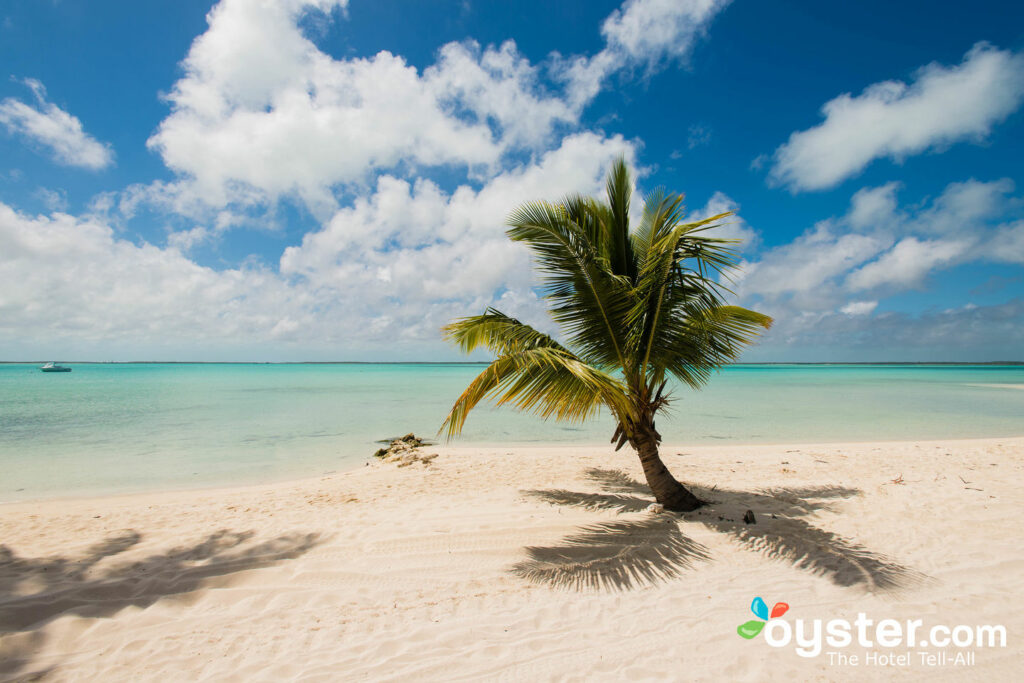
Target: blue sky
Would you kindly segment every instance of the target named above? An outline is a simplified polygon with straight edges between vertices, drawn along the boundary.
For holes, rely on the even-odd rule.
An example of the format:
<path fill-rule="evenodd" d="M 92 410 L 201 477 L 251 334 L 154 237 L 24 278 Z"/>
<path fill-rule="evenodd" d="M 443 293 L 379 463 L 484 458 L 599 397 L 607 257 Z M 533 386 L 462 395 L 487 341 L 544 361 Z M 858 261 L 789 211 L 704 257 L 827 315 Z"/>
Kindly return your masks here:
<path fill-rule="evenodd" d="M 437 335 L 440 324 L 491 305 L 549 328 L 526 255 L 503 237 L 503 217 L 519 202 L 577 191 L 598 193 L 610 159 L 624 153 L 637 168 L 640 193 L 661 185 L 684 192 L 693 217 L 734 209 L 739 217 L 722 233 L 744 238 L 744 275 L 735 288 L 739 301 L 774 315 L 777 324 L 746 361 L 925 360 L 1024 360 L 1024 8 L 1018 3 L 838 3 L 699 0 L 602 2 L 382 2 L 311 0 L 137 3 L 10 0 L 0 11 L 0 58 L 9 77 L 0 87 L 0 358 L 227 360 L 456 360 Z"/>

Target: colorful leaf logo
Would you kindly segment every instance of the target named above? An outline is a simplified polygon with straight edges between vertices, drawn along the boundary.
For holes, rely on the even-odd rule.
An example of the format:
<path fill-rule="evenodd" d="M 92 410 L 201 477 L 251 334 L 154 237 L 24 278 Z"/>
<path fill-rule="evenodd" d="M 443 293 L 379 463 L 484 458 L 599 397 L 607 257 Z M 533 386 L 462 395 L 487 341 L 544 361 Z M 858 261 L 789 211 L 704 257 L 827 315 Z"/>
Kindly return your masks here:
<path fill-rule="evenodd" d="M 789 605 L 783 602 L 776 603 L 769 614 L 767 605 L 761 597 L 757 597 L 752 601 L 751 608 L 752 613 L 759 618 L 757 619 L 748 621 L 737 627 L 738 634 L 745 639 L 751 639 L 757 636 L 762 630 L 765 624 L 768 620 L 780 617 L 788 611 Z"/>

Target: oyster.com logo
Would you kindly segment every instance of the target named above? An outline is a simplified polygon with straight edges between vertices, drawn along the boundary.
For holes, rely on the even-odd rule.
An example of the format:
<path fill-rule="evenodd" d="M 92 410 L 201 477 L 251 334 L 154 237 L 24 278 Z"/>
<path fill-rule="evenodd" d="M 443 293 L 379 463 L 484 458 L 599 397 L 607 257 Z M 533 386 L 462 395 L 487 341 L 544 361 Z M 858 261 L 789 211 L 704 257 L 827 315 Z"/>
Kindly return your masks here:
<path fill-rule="evenodd" d="M 751 640 L 763 632 L 763 642 L 774 649 L 793 645 L 798 656 L 808 658 L 825 655 L 832 666 L 909 666 L 913 664 L 930 667 L 975 665 L 976 650 L 1007 647 L 1007 630 L 1002 624 L 926 624 L 924 619 L 899 620 L 888 618 L 877 620 L 860 611 L 852 621 L 843 618 L 821 619 L 796 619 L 792 622 L 781 618 L 790 610 L 789 604 L 778 601 L 770 611 L 762 597 L 755 597 L 749 608 L 756 618 L 737 626 L 737 633 L 744 639 Z M 864 652 L 849 652 L 850 647 L 860 647 Z"/>
<path fill-rule="evenodd" d="M 748 640 L 757 636 L 762 630 L 768 621 L 782 616 L 788 611 L 789 605 L 784 602 L 779 602 L 775 604 L 770 613 L 769 613 L 767 605 L 761 597 L 755 597 L 751 605 L 751 611 L 758 619 L 748 621 L 737 627 L 737 631 L 740 636 Z"/>

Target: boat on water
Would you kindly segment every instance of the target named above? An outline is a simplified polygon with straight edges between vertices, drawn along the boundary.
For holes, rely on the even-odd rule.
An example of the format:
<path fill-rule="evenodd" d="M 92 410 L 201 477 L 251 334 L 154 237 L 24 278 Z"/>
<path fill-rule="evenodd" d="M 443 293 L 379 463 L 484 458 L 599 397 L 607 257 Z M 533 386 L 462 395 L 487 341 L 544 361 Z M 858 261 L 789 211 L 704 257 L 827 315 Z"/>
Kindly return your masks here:
<path fill-rule="evenodd" d="M 71 372 L 72 368 L 60 365 L 60 364 L 52 362 L 48 362 L 39 368 L 43 372 Z"/>

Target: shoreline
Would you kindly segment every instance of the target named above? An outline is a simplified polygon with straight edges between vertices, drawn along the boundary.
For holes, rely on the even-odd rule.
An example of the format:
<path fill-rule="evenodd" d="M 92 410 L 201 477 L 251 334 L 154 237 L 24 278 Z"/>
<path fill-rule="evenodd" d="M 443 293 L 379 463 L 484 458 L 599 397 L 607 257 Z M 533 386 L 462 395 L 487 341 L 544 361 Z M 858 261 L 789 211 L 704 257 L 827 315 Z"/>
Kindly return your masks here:
<path fill-rule="evenodd" d="M 196 493 L 228 493 L 249 489 L 302 485 L 361 470 L 367 466 L 374 466 L 377 462 L 372 454 L 348 467 L 343 465 L 316 475 L 296 476 L 287 475 L 262 481 L 230 485 L 219 483 L 191 486 L 97 493 L 70 493 L 53 496 L 0 501 L 0 512 L 7 506 L 22 504 L 41 505 L 60 502 L 113 500 L 136 497 Z M 932 445 L 967 442 L 995 442 L 1001 440 L 1020 441 L 1024 447 L 1024 434 L 1001 437 L 969 437 L 942 439 L 898 439 L 855 441 L 825 441 L 772 443 L 748 442 L 678 444 L 663 444 L 660 448 L 663 455 L 684 449 L 715 450 L 734 448 L 745 449 L 859 447 L 869 446 L 873 447 L 912 444 Z M 581 443 L 577 444 L 549 443 L 538 444 L 528 442 L 524 443 L 500 444 L 490 443 L 449 446 L 439 445 L 423 447 L 424 452 L 442 452 L 450 456 L 465 452 L 500 450 L 532 451 L 537 450 L 574 452 L 583 449 L 605 452 L 617 458 L 624 454 L 636 455 L 626 446 L 616 454 L 608 443 Z"/>
<path fill-rule="evenodd" d="M 304 679 L 441 680 L 517 679 L 668 680 L 684 675 L 693 680 L 956 680 L 960 677 L 1008 679 L 1018 664 L 1024 616 L 1007 597 L 1018 594 L 1024 558 L 1014 523 L 1024 499 L 1024 437 L 984 439 L 662 448 L 667 466 L 709 504 L 689 514 L 653 513 L 635 454 L 606 447 L 467 447 L 424 449 L 441 455 L 428 466 L 378 462 L 330 475 L 272 484 L 0 505 L 0 680 Z M 908 667 L 844 667 L 737 636 L 755 596 L 791 605 L 789 619 L 873 618 L 955 625 L 999 624 L 1009 633 L 1007 647 L 978 649 L 971 669 Z M 757 516 L 753 526 L 741 521 L 748 509 Z"/>

